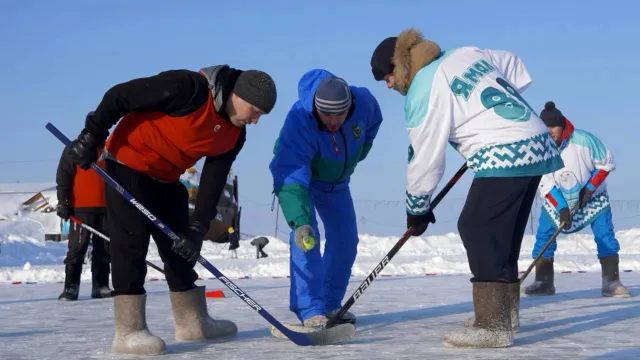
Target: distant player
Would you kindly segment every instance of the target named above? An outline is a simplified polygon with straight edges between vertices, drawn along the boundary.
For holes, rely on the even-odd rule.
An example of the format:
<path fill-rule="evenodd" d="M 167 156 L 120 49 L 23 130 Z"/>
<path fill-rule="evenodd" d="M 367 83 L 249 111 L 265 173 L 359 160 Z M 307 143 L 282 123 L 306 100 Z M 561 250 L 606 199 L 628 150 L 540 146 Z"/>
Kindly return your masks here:
<path fill-rule="evenodd" d="M 56 174 L 56 186 L 58 203 L 56 210 L 59 217 L 66 220 L 72 215 L 85 224 L 98 230 L 104 234 L 108 234 L 105 201 L 105 183 L 94 170 L 84 170 L 74 164 L 68 148 L 64 148 L 58 166 Z M 84 259 L 89 247 L 90 237 L 92 242 L 91 261 L 92 284 L 91 297 L 96 298 L 111 297 L 109 286 L 110 264 L 109 243 L 98 236 L 92 236 L 90 232 L 71 221 L 69 234 L 68 251 L 64 260 L 65 268 L 65 277 L 64 290 L 57 299 L 61 300 L 74 301 L 78 299 L 80 283 Z M 104 168 L 104 162 L 100 161 L 98 165 Z M 102 146 L 97 151 L 98 156 L 102 151 Z"/>
<path fill-rule="evenodd" d="M 540 191 L 545 198 L 540 216 L 536 239 L 532 253 L 533 259 L 537 256 L 562 221 L 570 225 L 560 232 L 570 235 L 590 225 L 597 245 L 597 256 L 601 264 L 602 278 L 602 295 L 609 297 L 629 297 L 631 292 L 621 282 L 619 276 L 619 254 L 620 246 L 615 236 L 609 197 L 605 180 L 616 167 L 613 156 L 607 147 L 594 135 L 586 131 L 577 128 L 556 108 L 552 101 L 545 103 L 545 108 L 540 114 L 560 150 L 565 167 L 553 173 L 543 176 Z M 557 244 L 555 240 L 547 249 L 536 265 L 535 281 L 523 290 L 528 295 L 555 295 L 553 262 Z M 571 218 L 570 210 L 577 202 L 580 206 Z"/>

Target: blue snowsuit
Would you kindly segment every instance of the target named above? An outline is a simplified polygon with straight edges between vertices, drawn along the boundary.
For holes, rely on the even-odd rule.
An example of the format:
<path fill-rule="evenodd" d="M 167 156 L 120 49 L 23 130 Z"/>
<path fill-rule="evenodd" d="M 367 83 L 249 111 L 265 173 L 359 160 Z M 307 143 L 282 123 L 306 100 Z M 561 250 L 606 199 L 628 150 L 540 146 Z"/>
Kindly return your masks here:
<path fill-rule="evenodd" d="M 345 121 L 338 131 L 331 133 L 314 115 L 314 97 L 318 84 L 325 78 L 335 76 L 326 70 L 314 69 L 304 74 L 298 84 L 299 99 L 293 105 L 287 115 L 274 149 L 274 157 L 270 165 L 275 193 L 278 197 L 285 219 L 291 228 L 290 241 L 290 309 L 302 321 L 316 315 L 323 315 L 341 307 L 357 252 L 358 234 L 355 212 L 349 186 L 350 178 L 359 162 L 365 158 L 370 150 L 382 120 L 379 104 L 367 88 L 350 86 L 353 103 Z M 303 225 L 310 225 L 314 228 L 316 241 L 320 239 L 316 215 L 317 211 L 324 225 L 326 239 L 324 253 L 320 254 L 320 242 L 306 254 L 294 244 L 294 230 Z"/>

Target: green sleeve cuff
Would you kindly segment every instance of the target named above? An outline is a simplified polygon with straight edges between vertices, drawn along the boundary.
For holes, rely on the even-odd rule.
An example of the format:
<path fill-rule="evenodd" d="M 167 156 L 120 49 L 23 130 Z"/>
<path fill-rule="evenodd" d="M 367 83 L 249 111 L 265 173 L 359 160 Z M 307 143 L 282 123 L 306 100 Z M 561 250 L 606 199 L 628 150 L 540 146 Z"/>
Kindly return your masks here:
<path fill-rule="evenodd" d="M 303 185 L 292 183 L 283 186 L 275 191 L 280 203 L 281 208 L 288 225 L 294 230 L 298 227 L 304 225 L 311 225 L 312 211 L 309 200 L 309 194 L 307 189 Z"/>

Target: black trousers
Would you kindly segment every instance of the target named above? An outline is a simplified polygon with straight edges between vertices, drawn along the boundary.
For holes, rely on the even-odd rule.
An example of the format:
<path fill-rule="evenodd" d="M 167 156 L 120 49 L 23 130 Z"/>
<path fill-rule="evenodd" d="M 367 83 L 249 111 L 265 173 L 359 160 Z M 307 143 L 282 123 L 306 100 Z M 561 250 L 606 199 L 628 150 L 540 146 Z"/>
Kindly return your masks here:
<path fill-rule="evenodd" d="M 109 243 L 97 235 L 92 234 L 89 230 L 83 228 L 74 222 L 70 222 L 68 249 L 67 255 L 64 260 L 64 265 L 72 265 L 82 267 L 88 248 L 90 237 L 93 245 L 92 254 L 92 263 L 108 264 L 110 260 L 109 251 Z M 106 213 L 94 212 L 83 212 L 81 208 L 75 208 L 73 211 L 75 217 L 83 223 L 91 227 L 108 236 Z"/>
<path fill-rule="evenodd" d="M 540 180 L 540 175 L 535 177 L 489 178 L 475 178 L 472 183 L 464 206 L 458 221 L 458 228 L 464 246 L 466 250 L 470 269 L 473 275 L 471 282 L 494 282 L 513 283 L 518 281 L 518 260 L 522 241 Z"/>
<path fill-rule="evenodd" d="M 256 257 L 259 258 L 264 257 L 268 257 L 268 255 L 263 250 L 266 245 L 267 244 L 260 244 L 256 246 Z"/>
<path fill-rule="evenodd" d="M 197 273 L 193 270 L 196 261 L 189 263 L 171 250 L 173 241 L 119 193 L 107 184 L 105 192 L 111 247 L 112 280 L 114 295 L 125 294 L 140 295 L 145 293 L 144 284 L 147 271 L 146 258 L 151 236 L 153 237 L 164 265 L 165 274 L 170 291 L 186 291 L 196 287 Z M 167 183 L 158 181 L 146 175 L 111 160 L 106 160 L 106 171 L 118 184 L 129 192 L 141 204 L 178 235 L 188 227 L 189 216 L 188 209 L 188 191 L 181 182 Z"/>

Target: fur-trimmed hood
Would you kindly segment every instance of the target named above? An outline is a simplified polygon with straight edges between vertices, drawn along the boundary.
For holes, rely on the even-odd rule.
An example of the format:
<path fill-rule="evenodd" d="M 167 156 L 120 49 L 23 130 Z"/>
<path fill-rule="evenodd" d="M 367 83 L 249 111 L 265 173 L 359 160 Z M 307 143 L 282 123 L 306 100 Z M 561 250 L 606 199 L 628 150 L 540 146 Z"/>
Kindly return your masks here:
<path fill-rule="evenodd" d="M 441 48 L 434 42 L 424 39 L 423 35 L 418 30 L 411 28 L 400 33 L 396 41 L 394 53 L 392 60 L 394 67 L 394 82 L 393 87 L 404 96 L 407 94 L 410 85 L 416 73 L 423 67 L 439 57 L 441 53 Z"/>

